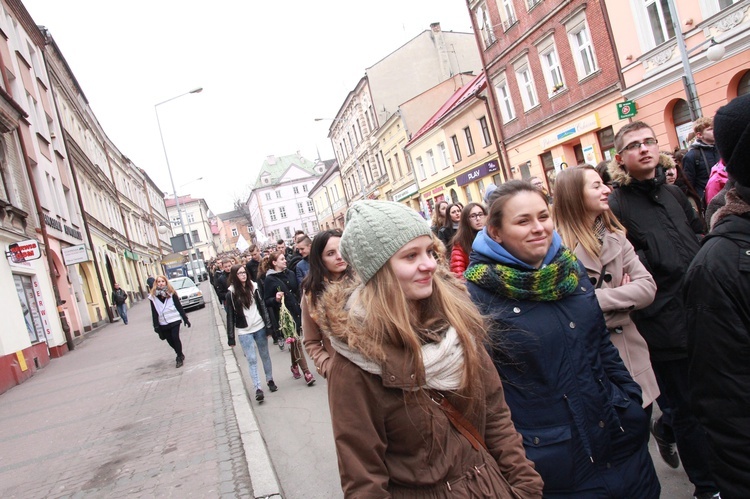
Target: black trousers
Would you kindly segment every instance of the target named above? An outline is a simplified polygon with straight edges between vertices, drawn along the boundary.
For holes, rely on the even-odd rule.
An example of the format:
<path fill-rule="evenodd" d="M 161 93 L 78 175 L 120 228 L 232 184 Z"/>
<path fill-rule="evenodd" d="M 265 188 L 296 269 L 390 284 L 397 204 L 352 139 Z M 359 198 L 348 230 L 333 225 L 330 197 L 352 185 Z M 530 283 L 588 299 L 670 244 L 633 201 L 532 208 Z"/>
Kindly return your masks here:
<path fill-rule="evenodd" d="M 161 326 L 163 332 L 168 343 L 174 350 L 177 356 L 178 357 L 182 356 L 182 345 L 179 334 L 180 330 L 181 321 L 176 321 L 165 326 Z"/>

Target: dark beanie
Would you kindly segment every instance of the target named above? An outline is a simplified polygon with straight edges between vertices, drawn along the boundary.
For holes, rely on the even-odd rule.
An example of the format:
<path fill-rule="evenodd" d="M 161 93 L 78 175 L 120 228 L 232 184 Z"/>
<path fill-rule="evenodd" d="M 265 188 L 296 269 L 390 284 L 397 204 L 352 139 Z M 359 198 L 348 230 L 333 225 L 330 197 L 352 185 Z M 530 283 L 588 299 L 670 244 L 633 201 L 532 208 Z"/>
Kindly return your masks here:
<path fill-rule="evenodd" d="M 713 121 L 715 144 L 730 176 L 740 184 L 750 187 L 750 93 L 734 99 L 717 111 Z"/>

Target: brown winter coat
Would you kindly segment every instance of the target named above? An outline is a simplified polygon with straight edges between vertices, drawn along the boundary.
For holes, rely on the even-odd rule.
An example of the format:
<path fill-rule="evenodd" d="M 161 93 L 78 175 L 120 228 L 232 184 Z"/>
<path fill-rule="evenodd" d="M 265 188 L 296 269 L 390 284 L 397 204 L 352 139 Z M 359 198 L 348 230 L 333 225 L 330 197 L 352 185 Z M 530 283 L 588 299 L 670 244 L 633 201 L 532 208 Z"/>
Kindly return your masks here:
<path fill-rule="evenodd" d="M 660 393 L 652 368 L 647 344 L 630 318 L 630 311 L 644 308 L 652 303 L 657 289 L 654 279 L 638 258 L 632 245 L 624 234 L 606 232 L 604 239 L 600 257 L 592 257 L 578 244 L 575 249 L 575 254 L 584 265 L 588 275 L 595 284 L 600 280 L 602 267 L 606 265 L 605 274 L 611 277 L 604 279 L 600 288 L 596 290 L 597 299 L 604 314 L 612 343 L 616 346 L 625 365 L 633 378 L 642 387 L 643 407 L 650 405 Z M 625 285 L 621 285 L 623 274 L 628 274 L 632 281 Z"/>
<path fill-rule="evenodd" d="M 343 491 L 346 497 L 361 498 L 468 498 L 472 497 L 503 498 L 533 498 L 542 496 L 543 482 L 530 461 L 526 459 L 522 441 L 512 422 L 500 380 L 488 354 L 481 348 L 482 371 L 481 378 L 474 381 L 483 387 L 484 396 L 473 414 L 467 414 L 466 401 L 450 392 L 444 393 L 450 402 L 468 418 L 484 438 L 489 451 L 475 450 L 466 438 L 452 426 L 445 413 L 424 390 L 414 388 L 417 380 L 424 379 L 424 373 L 412 373 L 413 359 L 401 347 L 385 346 L 386 360 L 382 365 L 382 375 L 371 374 L 354 364 L 344 355 L 338 353 L 329 359 L 327 369 L 329 403 Z M 347 327 L 343 304 L 347 300 L 332 303 L 331 296 L 324 296 L 329 312 L 321 319 L 321 328 L 344 343 L 353 329 Z"/>
<path fill-rule="evenodd" d="M 308 354 L 312 360 L 318 373 L 325 378 L 327 377 L 330 360 L 336 353 L 331 346 L 330 340 L 321 330 L 313 316 L 320 312 L 311 310 L 310 299 L 309 293 L 303 297 L 301 307 L 303 338 L 303 344 Z"/>

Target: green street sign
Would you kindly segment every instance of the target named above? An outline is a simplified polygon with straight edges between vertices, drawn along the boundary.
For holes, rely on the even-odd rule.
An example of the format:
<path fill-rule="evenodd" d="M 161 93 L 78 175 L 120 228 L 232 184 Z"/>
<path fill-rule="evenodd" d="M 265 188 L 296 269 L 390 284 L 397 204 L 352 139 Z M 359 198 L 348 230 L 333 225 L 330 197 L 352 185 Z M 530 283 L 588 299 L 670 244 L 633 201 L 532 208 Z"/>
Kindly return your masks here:
<path fill-rule="evenodd" d="M 633 117 L 637 114 L 637 111 L 635 101 L 630 100 L 621 103 L 617 103 L 618 118 L 621 119 Z"/>

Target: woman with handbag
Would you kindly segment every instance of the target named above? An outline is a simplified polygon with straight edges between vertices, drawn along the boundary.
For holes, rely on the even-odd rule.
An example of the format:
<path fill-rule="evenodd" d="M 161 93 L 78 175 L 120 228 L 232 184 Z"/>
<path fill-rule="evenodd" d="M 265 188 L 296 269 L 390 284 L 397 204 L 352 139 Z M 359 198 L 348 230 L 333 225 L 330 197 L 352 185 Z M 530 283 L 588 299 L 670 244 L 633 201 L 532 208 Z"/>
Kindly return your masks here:
<path fill-rule="evenodd" d="M 284 333 L 288 341 L 291 360 L 291 372 L 296 380 L 303 376 L 307 385 L 311 386 L 315 383 L 315 379 L 308 369 L 307 361 L 300 343 L 301 313 L 298 291 L 298 284 L 294 273 L 287 269 L 286 257 L 283 251 L 277 251 L 270 254 L 261 269 L 261 275 L 263 279 L 264 299 L 267 308 L 272 312 L 278 330 L 284 331 L 285 325 L 294 330 L 289 334 Z M 292 320 L 290 325 L 284 318 L 290 316 Z"/>
<path fill-rule="evenodd" d="M 174 350 L 176 354 L 176 368 L 180 368 L 183 364 L 185 357 L 182 350 L 182 345 L 179 334 L 181 321 L 186 327 L 190 328 L 191 324 L 181 305 L 178 294 L 164 275 L 158 275 L 149 294 L 154 330 L 162 340 L 166 339 L 168 343 Z"/>
<path fill-rule="evenodd" d="M 528 182 L 513 180 L 498 186 L 486 226 L 473 242 L 470 266 L 464 274 L 472 299 L 490 320 L 494 364 L 504 383 L 507 399 L 516 427 L 521 434 L 526 452 L 544 481 L 544 497 L 551 498 L 636 497 L 640 499 L 658 499 L 660 487 L 648 449 L 649 419 L 642 407 L 642 390 L 628 372 L 610 338 L 593 286 L 580 262 L 555 231 L 546 195 Z"/>
<path fill-rule="evenodd" d="M 325 323 L 336 354 L 329 359 L 328 374 L 328 397 L 342 486 L 345 497 L 459 497 L 528 498 L 541 497 L 543 483 L 524 453 L 521 439 L 513 426 L 500 381 L 484 346 L 485 334 L 483 319 L 467 297 L 464 286 L 437 262 L 431 229 L 417 212 L 397 202 L 368 200 L 355 203 L 347 212 L 347 224 L 340 242 L 340 251 L 359 279 L 329 283 L 320 298 L 326 302 Z"/>
<path fill-rule="evenodd" d="M 268 345 L 267 332 L 271 327 L 265 305 L 253 281 L 249 277 L 245 265 L 233 265 L 230 270 L 228 291 L 225 300 L 227 315 L 227 328 L 228 346 L 236 346 L 235 333 L 238 338 L 243 351 L 248 362 L 250 374 L 256 391 L 256 399 L 260 404 L 264 399 L 264 393 L 261 387 L 257 364 L 256 345 L 260 355 L 268 388 L 272 393 L 278 389 L 273 379 L 272 366 Z"/>

